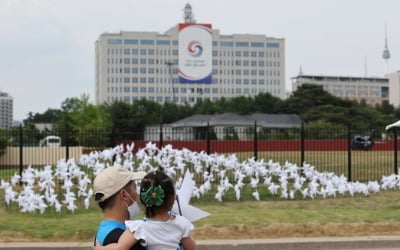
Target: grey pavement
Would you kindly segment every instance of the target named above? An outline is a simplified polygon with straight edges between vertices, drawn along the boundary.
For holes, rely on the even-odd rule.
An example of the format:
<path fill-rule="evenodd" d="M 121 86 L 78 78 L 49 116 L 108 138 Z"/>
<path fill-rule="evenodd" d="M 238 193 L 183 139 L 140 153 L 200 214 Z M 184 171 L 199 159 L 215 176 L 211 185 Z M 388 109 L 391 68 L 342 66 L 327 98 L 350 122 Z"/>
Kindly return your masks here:
<path fill-rule="evenodd" d="M 196 240 L 198 250 L 224 250 L 233 249 L 276 250 L 300 250 L 304 249 L 311 250 L 315 249 L 322 250 L 335 250 L 339 249 L 344 250 L 359 250 L 363 249 L 376 250 L 389 250 L 400 249 L 400 236 L 364 236 L 360 237 L 329 237 L 307 238 L 290 238 L 268 239 L 227 240 Z M 40 249 L 49 250 L 87 250 L 92 249 L 92 242 L 25 242 L 23 243 L 0 243 L 0 250 L 25 250 L 29 249 L 36 250 Z"/>

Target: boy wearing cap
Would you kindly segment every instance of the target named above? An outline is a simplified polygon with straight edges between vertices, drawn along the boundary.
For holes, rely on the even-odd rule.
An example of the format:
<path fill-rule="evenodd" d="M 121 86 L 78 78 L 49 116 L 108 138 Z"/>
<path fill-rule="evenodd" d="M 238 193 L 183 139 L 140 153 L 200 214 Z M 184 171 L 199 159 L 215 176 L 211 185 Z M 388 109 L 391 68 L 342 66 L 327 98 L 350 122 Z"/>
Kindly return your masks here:
<path fill-rule="evenodd" d="M 136 185 L 135 181 L 140 180 L 147 174 L 144 172 L 132 172 L 120 167 L 108 167 L 97 175 L 94 181 L 94 190 L 95 200 L 99 205 L 103 212 L 103 219 L 100 224 L 97 231 L 94 244 L 98 243 L 104 246 L 113 243 L 117 243 L 119 238 L 126 229 L 124 222 L 131 219 L 140 212 L 140 210 L 137 204 L 138 196 L 136 189 Z M 146 249 L 139 244 L 137 244 L 130 249 Z"/>

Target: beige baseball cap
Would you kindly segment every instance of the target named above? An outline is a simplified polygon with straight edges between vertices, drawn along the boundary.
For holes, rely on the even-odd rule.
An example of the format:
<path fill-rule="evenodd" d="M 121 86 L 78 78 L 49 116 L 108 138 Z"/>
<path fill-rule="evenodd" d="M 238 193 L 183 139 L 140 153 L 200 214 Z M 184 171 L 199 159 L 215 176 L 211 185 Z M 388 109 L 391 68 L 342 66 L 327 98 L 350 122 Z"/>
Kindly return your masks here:
<path fill-rule="evenodd" d="M 141 180 L 148 173 L 141 171 L 137 172 L 133 172 L 121 167 L 112 166 L 106 168 L 97 175 L 93 183 L 95 198 L 97 194 L 102 194 L 102 196 L 94 201 L 101 202 L 109 198 L 123 188 L 127 184 L 132 180 Z"/>

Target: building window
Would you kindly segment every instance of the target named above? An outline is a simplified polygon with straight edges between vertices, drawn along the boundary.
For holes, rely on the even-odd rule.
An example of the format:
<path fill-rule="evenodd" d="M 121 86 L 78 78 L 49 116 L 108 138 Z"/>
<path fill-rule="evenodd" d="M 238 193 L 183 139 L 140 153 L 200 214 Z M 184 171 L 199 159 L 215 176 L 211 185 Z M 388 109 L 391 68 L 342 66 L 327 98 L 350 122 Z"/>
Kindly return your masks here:
<path fill-rule="evenodd" d="M 159 45 L 170 45 L 170 40 L 157 40 L 156 44 Z"/>
<path fill-rule="evenodd" d="M 125 55 L 129 55 L 130 53 L 130 49 L 124 49 L 124 53 Z"/>
<path fill-rule="evenodd" d="M 108 39 L 107 43 L 110 45 L 117 45 L 122 44 L 122 39 Z"/>
<path fill-rule="evenodd" d="M 154 45 L 154 40 L 140 40 L 140 44 L 143 45 Z"/>
<path fill-rule="evenodd" d="M 225 41 L 221 41 L 220 44 L 220 46 L 228 47 L 232 47 L 233 46 L 233 42 Z"/>
<path fill-rule="evenodd" d="M 130 59 L 129 58 L 125 58 L 124 60 L 124 64 L 130 64 Z"/>
<path fill-rule="evenodd" d="M 131 44 L 135 45 L 138 44 L 138 40 L 130 39 L 125 39 L 124 42 L 124 44 Z"/>
<path fill-rule="evenodd" d="M 252 42 L 251 45 L 251 47 L 264 47 L 264 43 L 262 42 Z"/>
<path fill-rule="evenodd" d="M 234 44 L 238 47 L 249 47 L 249 42 L 237 42 Z"/>
<path fill-rule="evenodd" d="M 266 43 L 266 47 L 269 48 L 279 48 L 279 43 Z"/>
<path fill-rule="evenodd" d="M 134 55 L 138 55 L 138 49 L 132 49 L 132 54 Z"/>

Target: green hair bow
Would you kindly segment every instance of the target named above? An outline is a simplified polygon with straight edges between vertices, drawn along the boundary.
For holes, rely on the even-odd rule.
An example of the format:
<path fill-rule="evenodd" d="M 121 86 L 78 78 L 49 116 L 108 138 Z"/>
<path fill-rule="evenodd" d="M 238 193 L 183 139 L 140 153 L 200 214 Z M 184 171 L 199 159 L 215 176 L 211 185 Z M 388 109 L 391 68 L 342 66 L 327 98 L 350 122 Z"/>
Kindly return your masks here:
<path fill-rule="evenodd" d="M 154 206 L 152 205 L 158 206 L 162 205 L 163 201 L 165 196 L 163 188 L 159 185 L 156 187 L 150 187 L 147 191 L 143 192 L 140 193 L 141 198 L 147 207 L 148 206 Z"/>

